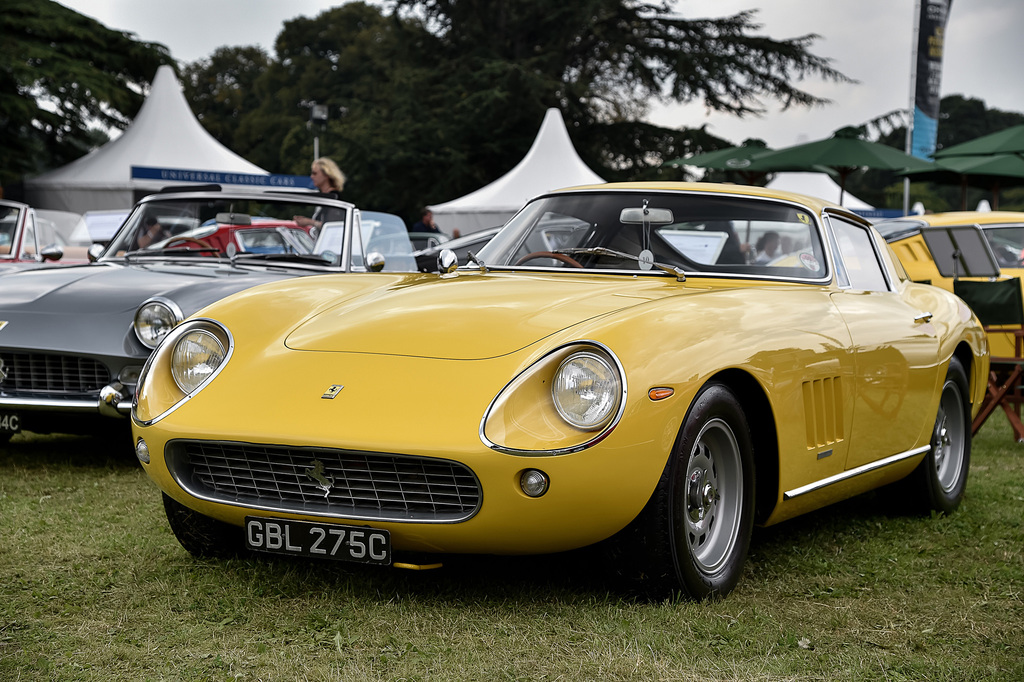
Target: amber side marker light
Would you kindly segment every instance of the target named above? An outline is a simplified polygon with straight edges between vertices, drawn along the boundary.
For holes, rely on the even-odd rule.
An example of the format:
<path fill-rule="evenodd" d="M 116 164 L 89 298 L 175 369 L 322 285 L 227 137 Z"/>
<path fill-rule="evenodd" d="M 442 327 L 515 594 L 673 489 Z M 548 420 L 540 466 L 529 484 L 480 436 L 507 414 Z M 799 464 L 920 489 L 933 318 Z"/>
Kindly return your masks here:
<path fill-rule="evenodd" d="M 666 399 L 674 394 L 674 388 L 657 387 L 655 388 L 651 388 L 648 393 L 650 400 L 655 401 Z"/>

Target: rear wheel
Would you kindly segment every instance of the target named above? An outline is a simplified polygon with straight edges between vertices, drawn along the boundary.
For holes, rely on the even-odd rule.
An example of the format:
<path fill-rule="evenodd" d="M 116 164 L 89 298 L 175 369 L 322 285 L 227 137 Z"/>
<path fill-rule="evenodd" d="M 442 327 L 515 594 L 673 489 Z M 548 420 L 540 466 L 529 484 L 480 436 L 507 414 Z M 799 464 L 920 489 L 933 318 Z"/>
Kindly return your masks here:
<path fill-rule="evenodd" d="M 682 427 L 672 454 L 652 498 L 641 513 L 616 541 L 617 560 L 633 562 L 632 576 L 644 594 L 660 598 L 676 592 L 697 600 L 726 595 L 735 587 L 741 575 L 749 545 L 753 522 L 754 490 L 754 466 L 752 442 L 747 421 L 740 403 L 730 389 L 720 384 L 710 384 L 698 394 Z"/>
<path fill-rule="evenodd" d="M 956 510 L 964 496 L 969 468 L 971 444 L 971 427 L 970 408 L 967 398 L 969 391 L 967 376 L 960 361 L 954 357 L 950 363 L 941 393 L 940 402 L 931 438 L 931 448 L 908 481 L 921 508 L 948 514 Z"/>
<path fill-rule="evenodd" d="M 179 542 L 189 553 L 198 558 L 229 558 L 237 556 L 244 551 L 242 529 L 200 514 L 176 501 L 164 493 L 163 500 L 166 515 L 173 533 Z"/>

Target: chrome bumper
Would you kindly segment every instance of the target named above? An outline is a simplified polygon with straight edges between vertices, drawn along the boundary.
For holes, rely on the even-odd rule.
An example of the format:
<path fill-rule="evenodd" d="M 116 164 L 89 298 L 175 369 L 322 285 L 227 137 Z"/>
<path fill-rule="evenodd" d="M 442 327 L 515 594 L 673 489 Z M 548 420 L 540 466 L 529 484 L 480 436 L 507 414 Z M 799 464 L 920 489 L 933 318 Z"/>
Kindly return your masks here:
<path fill-rule="evenodd" d="M 115 382 L 101 389 L 97 399 L 70 399 L 17 397 L 0 395 L 0 407 L 23 411 L 50 411 L 70 413 L 89 413 L 94 412 L 107 417 L 127 417 L 131 412 L 133 397 L 133 387 L 126 387 L 119 382 Z"/>

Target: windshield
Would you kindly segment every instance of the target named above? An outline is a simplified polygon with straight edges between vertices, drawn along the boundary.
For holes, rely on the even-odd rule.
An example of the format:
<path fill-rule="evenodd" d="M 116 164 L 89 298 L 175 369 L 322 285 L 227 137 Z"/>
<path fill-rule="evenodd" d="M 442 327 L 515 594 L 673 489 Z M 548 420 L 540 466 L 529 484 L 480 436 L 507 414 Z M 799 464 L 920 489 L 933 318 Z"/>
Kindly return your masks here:
<path fill-rule="evenodd" d="M 529 203 L 478 255 L 488 267 L 517 266 L 532 268 L 582 268 L 590 270 L 661 273 L 655 263 L 688 272 L 811 279 L 820 280 L 828 275 L 817 218 L 796 205 L 766 199 L 685 193 L 585 192 L 547 196 Z"/>
<path fill-rule="evenodd" d="M 152 200 L 139 204 L 129 216 L 104 253 L 102 259 L 130 257 L 175 257 L 193 255 L 220 257 L 245 255 L 290 254 L 309 254 L 313 251 L 314 235 L 321 224 L 331 220 L 344 227 L 348 222 L 349 212 L 348 208 L 304 201 L 301 197 L 274 198 L 217 196 Z"/>

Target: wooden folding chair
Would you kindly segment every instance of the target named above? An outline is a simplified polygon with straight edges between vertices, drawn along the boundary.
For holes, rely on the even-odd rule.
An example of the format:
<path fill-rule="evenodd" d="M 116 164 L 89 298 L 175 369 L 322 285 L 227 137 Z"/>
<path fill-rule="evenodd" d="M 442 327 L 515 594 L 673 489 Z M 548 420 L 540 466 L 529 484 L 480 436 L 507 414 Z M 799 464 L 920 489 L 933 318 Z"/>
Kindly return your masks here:
<path fill-rule="evenodd" d="M 979 413 L 972 425 L 972 433 L 976 433 L 995 409 L 1000 406 L 1007 416 L 1017 442 L 1024 442 L 1024 424 L 1021 413 L 1024 402 L 1024 319 L 1024 298 L 1022 294 L 1020 277 L 991 281 L 953 280 L 954 292 L 970 306 L 982 323 L 990 337 L 1000 334 L 1012 335 L 1013 356 L 999 355 L 990 357 L 990 370 L 986 395 Z"/>

